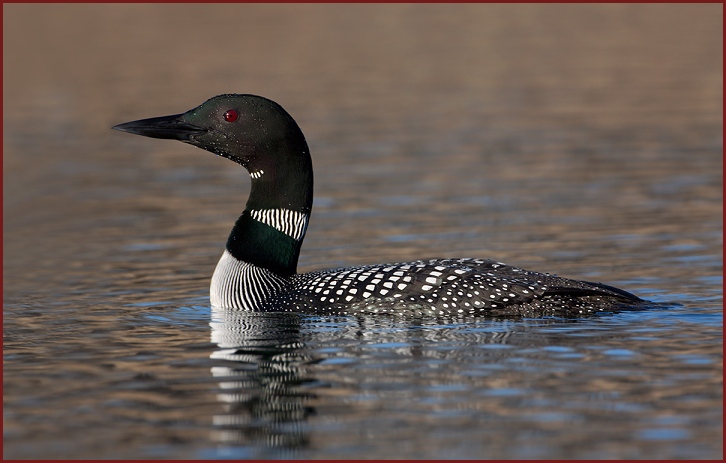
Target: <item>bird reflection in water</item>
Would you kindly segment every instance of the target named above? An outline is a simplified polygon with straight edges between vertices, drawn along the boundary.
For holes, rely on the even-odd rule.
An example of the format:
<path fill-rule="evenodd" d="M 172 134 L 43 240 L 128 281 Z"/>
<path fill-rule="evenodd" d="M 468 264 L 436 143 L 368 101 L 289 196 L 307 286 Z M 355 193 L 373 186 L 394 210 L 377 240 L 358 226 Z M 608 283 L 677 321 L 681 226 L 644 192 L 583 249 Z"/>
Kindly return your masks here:
<path fill-rule="evenodd" d="M 308 404 L 315 396 L 307 391 L 306 365 L 313 360 L 300 355 L 300 349 L 303 345 L 300 339 L 301 315 L 293 313 L 259 313 L 228 310 L 212 307 L 211 340 L 220 347 L 211 354 L 211 358 L 216 361 L 211 371 L 214 377 L 219 380 L 220 391 L 217 397 L 223 405 L 224 413 L 214 416 L 212 440 L 229 446 L 253 448 L 253 452 L 264 451 L 276 452 L 276 456 L 291 457 L 300 449 L 308 446 L 309 438 L 304 422 L 315 411 Z"/>

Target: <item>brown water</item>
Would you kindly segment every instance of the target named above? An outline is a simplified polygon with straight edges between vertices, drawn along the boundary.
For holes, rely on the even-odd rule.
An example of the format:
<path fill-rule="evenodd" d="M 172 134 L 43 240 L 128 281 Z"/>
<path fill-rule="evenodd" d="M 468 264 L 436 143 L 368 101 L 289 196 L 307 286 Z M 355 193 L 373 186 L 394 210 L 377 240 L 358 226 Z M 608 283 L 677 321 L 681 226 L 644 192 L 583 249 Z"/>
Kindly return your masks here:
<path fill-rule="evenodd" d="M 719 458 L 723 457 L 722 368 L 722 5 L 5 5 L 4 10 L 4 458 Z M 279 102 L 294 116 L 307 136 L 316 169 L 315 206 L 300 260 L 300 270 L 431 257 L 487 257 L 531 269 L 614 284 L 653 301 L 680 303 L 665 309 L 576 320 L 359 318 L 213 313 L 208 304 L 208 283 L 230 228 L 246 199 L 249 182 L 239 166 L 189 146 L 113 132 L 112 125 L 134 119 L 183 112 L 217 93 L 257 93 Z"/>

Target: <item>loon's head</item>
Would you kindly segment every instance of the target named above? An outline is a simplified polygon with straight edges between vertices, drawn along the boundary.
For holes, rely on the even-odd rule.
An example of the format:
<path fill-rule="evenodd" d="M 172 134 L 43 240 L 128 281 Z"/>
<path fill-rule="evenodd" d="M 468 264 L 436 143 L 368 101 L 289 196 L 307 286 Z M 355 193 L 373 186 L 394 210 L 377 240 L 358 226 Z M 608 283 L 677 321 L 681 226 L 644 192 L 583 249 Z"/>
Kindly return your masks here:
<path fill-rule="evenodd" d="M 278 104 L 268 99 L 258 96 L 246 94 L 226 94 L 213 97 L 197 107 L 182 114 L 144 119 L 117 125 L 112 129 L 154 138 L 173 139 L 190 144 L 235 161 L 245 167 L 252 174 L 263 171 L 272 172 L 287 164 L 294 165 L 309 158 L 308 148 L 301 130 L 289 114 Z"/>

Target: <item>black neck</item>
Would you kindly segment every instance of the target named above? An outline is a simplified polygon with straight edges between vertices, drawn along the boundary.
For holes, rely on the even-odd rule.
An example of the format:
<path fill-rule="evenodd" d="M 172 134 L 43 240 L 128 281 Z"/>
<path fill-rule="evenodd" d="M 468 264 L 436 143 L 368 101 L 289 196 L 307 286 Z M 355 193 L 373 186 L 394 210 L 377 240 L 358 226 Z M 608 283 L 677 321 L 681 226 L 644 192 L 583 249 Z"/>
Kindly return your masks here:
<path fill-rule="evenodd" d="M 244 211 L 236 222 L 226 245 L 227 249 L 235 258 L 270 270 L 282 276 L 289 276 L 295 274 L 304 233 L 295 237 L 283 232 L 284 226 L 273 226 L 254 217 L 263 211 L 281 211 L 280 216 L 288 211 L 304 214 L 306 224 L 312 208 L 313 190 L 313 180 L 312 163 L 307 145 L 301 133 L 297 136 L 282 140 L 274 147 L 268 145 L 246 166 L 252 178 L 250 194 Z"/>

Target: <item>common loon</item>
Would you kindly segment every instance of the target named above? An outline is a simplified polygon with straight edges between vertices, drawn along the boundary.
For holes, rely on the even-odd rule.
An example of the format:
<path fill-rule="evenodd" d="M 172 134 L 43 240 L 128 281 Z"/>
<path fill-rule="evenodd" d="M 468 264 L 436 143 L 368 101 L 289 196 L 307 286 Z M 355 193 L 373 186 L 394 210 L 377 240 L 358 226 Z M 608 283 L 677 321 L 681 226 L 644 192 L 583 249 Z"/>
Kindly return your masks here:
<path fill-rule="evenodd" d="M 179 140 L 232 160 L 246 168 L 251 178 L 251 188 L 246 207 L 234 225 L 211 281 L 210 294 L 211 304 L 216 307 L 250 311 L 290 311 L 313 314 L 407 313 L 421 315 L 465 315 L 578 316 L 641 306 L 647 302 L 625 291 L 603 284 L 562 278 L 555 275 L 528 271 L 491 260 L 471 258 L 422 260 L 412 262 L 379 264 L 324 270 L 298 274 L 296 270 L 300 250 L 310 217 L 313 198 L 313 174 L 311 156 L 303 134 L 295 121 L 280 105 L 263 97 L 246 94 L 225 94 L 217 96 L 182 114 L 145 119 L 117 125 L 112 129 L 154 138 Z"/>

